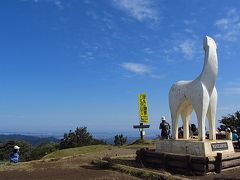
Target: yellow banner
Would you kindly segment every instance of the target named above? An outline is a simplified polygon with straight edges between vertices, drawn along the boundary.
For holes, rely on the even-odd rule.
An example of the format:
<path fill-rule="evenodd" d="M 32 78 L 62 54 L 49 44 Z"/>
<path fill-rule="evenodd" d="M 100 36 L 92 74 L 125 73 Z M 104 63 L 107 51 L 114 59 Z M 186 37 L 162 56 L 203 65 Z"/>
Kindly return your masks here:
<path fill-rule="evenodd" d="M 147 102 L 146 98 L 146 94 L 139 94 L 138 96 L 139 106 L 139 110 L 140 122 L 143 123 L 149 123 L 148 114 Z"/>

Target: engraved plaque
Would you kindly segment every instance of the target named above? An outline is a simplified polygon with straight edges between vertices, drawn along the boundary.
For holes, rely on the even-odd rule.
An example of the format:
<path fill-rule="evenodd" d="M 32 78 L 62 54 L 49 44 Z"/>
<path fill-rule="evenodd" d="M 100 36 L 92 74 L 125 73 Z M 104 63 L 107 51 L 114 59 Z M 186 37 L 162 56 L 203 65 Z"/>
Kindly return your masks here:
<path fill-rule="evenodd" d="M 227 142 L 224 142 L 220 143 L 212 143 L 211 146 L 212 147 L 212 151 L 219 151 L 224 150 L 228 150 L 228 146 Z"/>

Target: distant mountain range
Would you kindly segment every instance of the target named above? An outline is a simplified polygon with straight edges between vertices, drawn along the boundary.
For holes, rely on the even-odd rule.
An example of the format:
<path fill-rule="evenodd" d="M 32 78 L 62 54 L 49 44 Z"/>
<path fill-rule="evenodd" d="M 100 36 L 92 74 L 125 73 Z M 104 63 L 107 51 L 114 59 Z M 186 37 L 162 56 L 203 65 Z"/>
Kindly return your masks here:
<path fill-rule="evenodd" d="M 14 141 L 18 140 L 25 141 L 29 143 L 33 146 L 35 146 L 41 143 L 48 142 L 59 142 L 59 139 L 58 139 L 54 137 L 44 137 L 32 136 L 16 134 L 12 134 L 10 135 L 0 135 L 0 142 L 3 143 L 7 142 L 8 141 Z"/>
<path fill-rule="evenodd" d="M 59 142 L 62 137 L 63 139 L 63 133 L 37 133 L 24 133 L 4 132 L 0 132 L 0 144 L 1 142 L 3 143 L 7 141 L 16 140 L 21 140 L 25 141 L 29 143 L 33 146 L 35 146 L 41 143 L 46 142 Z M 138 131 L 136 130 L 132 130 L 134 131 L 118 132 L 110 132 L 112 131 L 104 132 L 94 132 L 90 134 L 92 134 L 94 138 L 103 140 L 107 142 L 109 144 L 114 144 L 114 136 L 122 133 L 124 137 L 127 137 L 127 143 L 131 143 L 138 139 L 139 139 L 140 136 Z M 148 131 L 145 137 L 145 139 L 154 139 L 157 137 L 158 131 Z"/>

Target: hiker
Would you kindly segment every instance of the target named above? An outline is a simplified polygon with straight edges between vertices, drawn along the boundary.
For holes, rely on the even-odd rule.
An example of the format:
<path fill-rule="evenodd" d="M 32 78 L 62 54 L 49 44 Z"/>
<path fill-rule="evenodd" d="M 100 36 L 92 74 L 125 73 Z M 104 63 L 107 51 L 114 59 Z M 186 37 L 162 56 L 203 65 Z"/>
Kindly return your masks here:
<path fill-rule="evenodd" d="M 178 138 L 183 138 L 184 131 L 182 126 L 178 128 Z"/>
<path fill-rule="evenodd" d="M 10 158 L 10 163 L 18 163 L 19 159 L 19 155 L 20 151 L 19 152 L 20 147 L 16 145 L 15 145 L 12 152 L 11 151 Z"/>
<path fill-rule="evenodd" d="M 232 135 L 232 141 L 239 141 L 239 137 L 237 133 L 237 130 L 234 129 Z"/>
<path fill-rule="evenodd" d="M 228 140 L 232 140 L 232 133 L 230 128 L 227 128 L 226 131 L 226 139 Z"/>
<path fill-rule="evenodd" d="M 237 133 L 237 131 L 238 130 L 234 129 L 232 135 L 232 141 L 234 148 L 239 149 L 240 148 L 240 144 L 239 137 Z"/>
<path fill-rule="evenodd" d="M 170 131 L 170 126 L 168 122 L 166 122 L 166 120 L 165 116 L 162 116 L 161 118 L 162 122 L 160 124 L 159 129 L 161 129 L 161 138 L 164 139 L 169 139 Z"/>

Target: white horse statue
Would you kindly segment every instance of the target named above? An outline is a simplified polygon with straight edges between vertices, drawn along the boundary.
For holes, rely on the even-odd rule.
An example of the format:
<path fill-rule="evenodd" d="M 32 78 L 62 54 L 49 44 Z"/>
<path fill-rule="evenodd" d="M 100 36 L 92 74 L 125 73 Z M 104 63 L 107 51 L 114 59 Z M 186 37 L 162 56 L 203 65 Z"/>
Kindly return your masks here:
<path fill-rule="evenodd" d="M 205 140 L 205 120 L 207 115 L 209 126 L 209 140 L 216 140 L 215 119 L 216 115 L 217 97 L 217 92 L 215 86 L 215 82 L 217 77 L 218 71 L 218 65 L 217 54 L 216 49 L 217 49 L 215 41 L 211 37 L 206 36 L 203 41 L 203 45 L 205 52 L 205 57 L 203 69 L 201 73 L 195 80 L 191 81 L 179 81 L 174 84 L 171 88 L 169 94 L 169 104 L 171 113 L 172 123 L 172 133 L 173 139 L 178 139 L 178 119 L 180 114 L 182 116 L 184 132 L 183 139 L 189 139 L 189 126 L 190 116 L 193 110 L 196 112 L 198 123 L 198 140 Z"/>

